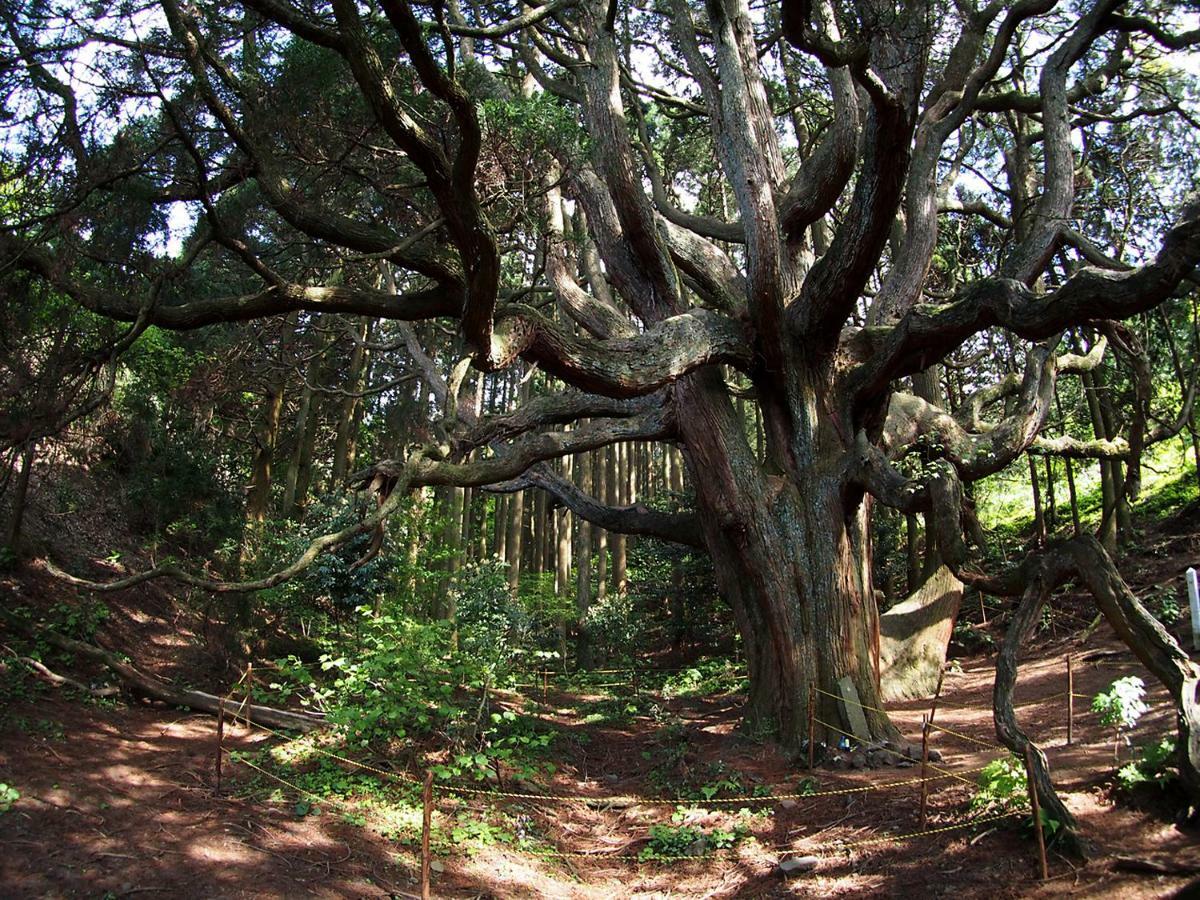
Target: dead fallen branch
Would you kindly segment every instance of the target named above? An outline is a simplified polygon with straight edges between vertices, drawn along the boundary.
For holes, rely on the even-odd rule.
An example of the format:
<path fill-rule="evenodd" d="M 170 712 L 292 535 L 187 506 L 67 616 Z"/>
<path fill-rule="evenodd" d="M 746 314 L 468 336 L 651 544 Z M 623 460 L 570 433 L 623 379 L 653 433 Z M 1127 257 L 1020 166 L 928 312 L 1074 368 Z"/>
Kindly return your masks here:
<path fill-rule="evenodd" d="M 114 653 L 94 645 L 69 638 L 47 629 L 39 632 L 39 636 L 51 644 L 74 655 L 98 661 L 107 667 L 134 693 L 147 698 L 216 715 L 224 707 L 225 714 L 248 718 L 254 723 L 271 727 L 305 731 L 316 730 L 324 725 L 323 717 L 234 700 L 195 690 L 178 688 L 143 673 Z"/>
<path fill-rule="evenodd" d="M 93 687 L 71 677 L 62 675 L 51 670 L 41 662 L 33 658 L 19 655 L 6 645 L 4 648 L 12 658 L 25 665 L 44 681 L 55 688 L 70 687 L 90 696 L 103 698 L 113 696 L 121 690 L 113 686 Z"/>
<path fill-rule="evenodd" d="M 1125 871 L 1171 876 L 1192 875 L 1200 872 L 1200 864 L 1142 858 L 1118 856 L 1111 863 L 1112 868 Z"/>

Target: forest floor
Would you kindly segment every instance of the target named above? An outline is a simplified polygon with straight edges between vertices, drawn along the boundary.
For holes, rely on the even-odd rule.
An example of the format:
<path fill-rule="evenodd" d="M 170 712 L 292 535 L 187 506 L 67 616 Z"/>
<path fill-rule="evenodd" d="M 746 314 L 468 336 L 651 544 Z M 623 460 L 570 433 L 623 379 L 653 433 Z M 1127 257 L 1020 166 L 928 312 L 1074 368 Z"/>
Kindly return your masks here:
<path fill-rule="evenodd" d="M 1198 834 L 1175 826 L 1180 799 L 1149 785 L 1131 796 L 1113 788 L 1113 732 L 1100 725 L 1087 699 L 1077 699 L 1074 743 L 1066 745 L 1065 654 L 1075 654 L 1075 692 L 1089 698 L 1121 676 L 1134 673 L 1146 680 L 1151 710 L 1136 727 L 1135 742 L 1174 732 L 1167 695 L 1102 624 L 1082 643 L 1081 632 L 1095 614 L 1085 597 L 1065 597 L 1023 660 L 1017 694 L 1019 720 L 1048 755 L 1055 783 L 1097 851 L 1086 864 L 1050 851 L 1050 880 L 1038 880 L 1036 846 L 1021 817 L 967 827 L 975 774 L 932 784 L 927 835 L 917 837 L 919 786 L 888 783 L 913 780 L 920 769 L 815 770 L 818 792 L 870 786 L 869 791 L 747 803 L 748 815 L 702 800 L 677 808 L 653 799 L 708 785 L 726 793 L 793 793 L 809 772 L 774 746 L 739 731 L 740 696 L 652 699 L 651 712 L 596 720 L 597 701 L 630 697 L 627 686 L 582 693 L 552 689 L 543 707 L 539 691 L 525 701 L 564 736 L 553 743 L 557 769 L 542 785 L 556 794 L 587 795 L 597 802 L 543 803 L 499 796 L 458 797 L 439 790 L 434 896 L 446 897 L 1019 897 L 1137 897 L 1200 896 L 1188 883 L 1200 870 Z M 19 789 L 20 798 L 0 819 L 0 895 L 7 897 L 403 897 L 418 894 L 419 863 L 412 820 L 390 831 L 371 826 L 372 804 L 332 800 L 308 804 L 286 787 L 268 791 L 260 774 L 241 763 L 226 762 L 224 792 L 214 792 L 214 718 L 130 700 L 85 702 L 45 690 L 6 698 L 0 710 L 0 780 Z M 145 669 L 168 678 L 186 668 L 193 683 L 212 661 L 197 650 L 199 625 L 156 588 L 111 597 L 100 642 L 129 653 Z M 942 769 L 970 773 L 997 757 L 990 709 L 994 656 L 981 652 L 948 673 L 935 721 L 956 733 L 936 732 L 932 743 L 943 755 Z M 708 858 L 667 862 L 639 861 L 652 824 L 668 824 L 675 820 L 706 831 L 744 827 L 753 838 Z M 1124 570 L 1140 594 L 1172 579 L 1200 554 L 1200 534 L 1169 533 L 1148 539 Z M 3 603 L 51 603 L 63 590 L 35 570 L 0 582 Z M 447 838 L 457 822 L 501 822 L 564 855 L 536 855 L 519 849 L 501 832 L 478 827 L 462 845 Z M 926 700 L 891 707 L 892 718 L 909 740 L 918 742 Z M 279 743 L 272 735 L 238 726 L 229 728 L 226 746 L 251 753 Z M 813 870 L 785 877 L 776 864 L 785 856 L 810 854 L 820 859 Z M 1127 870 L 1128 860 L 1155 861 L 1189 874 L 1161 875 Z M 604 802 L 614 796 L 642 798 L 642 802 Z"/>

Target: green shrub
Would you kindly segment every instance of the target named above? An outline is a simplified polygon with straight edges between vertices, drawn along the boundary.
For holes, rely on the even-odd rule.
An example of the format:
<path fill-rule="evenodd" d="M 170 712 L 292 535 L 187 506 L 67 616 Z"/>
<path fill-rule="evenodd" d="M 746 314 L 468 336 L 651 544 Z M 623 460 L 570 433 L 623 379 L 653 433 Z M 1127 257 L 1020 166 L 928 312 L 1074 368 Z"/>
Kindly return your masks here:
<path fill-rule="evenodd" d="M 696 665 L 672 674 L 665 679 L 662 690 L 663 696 L 667 697 L 708 696 L 741 692 L 747 689 L 747 679 L 735 662 L 731 660 L 718 658 L 700 661 Z"/>
<path fill-rule="evenodd" d="M 979 785 L 971 804 L 971 809 L 991 815 L 1030 810 L 1027 775 L 1024 766 L 1016 757 L 1011 756 L 995 760 L 984 768 L 979 774 Z M 1052 838 L 1062 823 L 1050 817 L 1045 809 L 1038 810 L 1044 832 Z M 1030 816 L 1026 821 L 1027 827 L 1032 827 L 1033 820 Z"/>
<path fill-rule="evenodd" d="M 1014 755 L 992 761 L 980 772 L 978 780 L 979 786 L 971 804 L 972 809 L 996 813 L 1028 809 L 1029 803 L 1027 779 L 1025 769 Z"/>
<path fill-rule="evenodd" d="M 1177 759 L 1175 739 L 1169 737 L 1164 737 L 1158 741 L 1141 746 L 1135 751 L 1138 758 L 1122 767 L 1117 774 L 1118 783 L 1128 791 L 1142 784 L 1155 784 L 1163 789 L 1176 778 L 1178 773 L 1174 768 Z"/>
<path fill-rule="evenodd" d="M 658 824 L 650 826 L 648 844 L 639 852 L 639 859 L 645 861 L 670 861 L 690 857 L 703 856 L 714 851 L 732 848 L 749 833 L 745 825 L 739 822 L 730 830 L 717 827 L 707 830 L 694 825 L 680 824 L 689 811 L 681 808 L 672 816 L 674 824 L 670 825 Z"/>
<path fill-rule="evenodd" d="M 1143 699 L 1145 692 L 1144 682 L 1136 676 L 1126 676 L 1111 683 L 1108 689 L 1096 695 L 1092 703 L 1092 709 L 1100 715 L 1101 724 L 1114 728 L 1114 762 L 1118 757 L 1119 749 L 1123 731 L 1131 730 L 1140 718 L 1149 708 Z M 1124 740 L 1128 744 L 1128 736 Z"/>

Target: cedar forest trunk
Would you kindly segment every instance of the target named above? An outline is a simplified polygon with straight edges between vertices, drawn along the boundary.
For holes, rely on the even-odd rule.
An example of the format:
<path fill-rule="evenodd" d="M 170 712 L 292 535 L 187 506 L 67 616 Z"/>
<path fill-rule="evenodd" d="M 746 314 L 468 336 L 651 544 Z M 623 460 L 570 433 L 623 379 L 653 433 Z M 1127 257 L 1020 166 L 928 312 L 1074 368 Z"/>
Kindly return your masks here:
<path fill-rule="evenodd" d="M 809 690 L 815 690 L 816 718 L 845 731 L 852 730 L 838 705 L 839 681 L 848 677 L 856 688 L 873 740 L 898 737 L 882 707 L 879 676 L 878 615 L 870 578 L 869 509 L 862 499 L 847 499 L 842 473 L 850 450 L 813 390 L 800 397 L 802 407 L 794 418 L 807 426 L 786 431 L 768 414 L 766 463 L 760 463 L 746 440 L 743 427 L 718 375 L 710 372 L 690 375 L 676 385 L 676 402 L 705 537 L 721 591 L 731 605 L 744 642 L 750 681 L 747 726 L 776 733 L 784 745 L 797 750 L 807 738 Z M 840 735 L 818 724 L 815 739 L 831 745 Z"/>

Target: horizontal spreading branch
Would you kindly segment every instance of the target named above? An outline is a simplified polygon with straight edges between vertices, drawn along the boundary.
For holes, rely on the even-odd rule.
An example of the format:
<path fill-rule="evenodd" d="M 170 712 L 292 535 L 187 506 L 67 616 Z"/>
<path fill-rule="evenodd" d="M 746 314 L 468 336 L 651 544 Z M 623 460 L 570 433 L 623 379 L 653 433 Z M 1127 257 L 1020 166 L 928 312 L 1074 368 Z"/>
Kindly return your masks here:
<path fill-rule="evenodd" d="M 571 430 L 527 434 L 500 449 L 495 456 L 463 462 L 453 462 L 417 455 L 406 461 L 382 460 L 350 477 L 350 484 L 366 486 L 379 477 L 392 482 L 402 478 L 409 488 L 428 486 L 478 487 L 496 484 L 519 476 L 536 463 L 577 453 L 586 452 L 624 441 L 648 441 L 670 439 L 676 436 L 674 414 L 667 406 L 661 406 L 640 415 L 622 419 L 596 419 Z"/>
<path fill-rule="evenodd" d="M 452 438 L 452 448 L 455 455 L 460 456 L 498 441 L 510 440 L 528 432 L 551 425 L 568 424 L 584 418 L 618 418 L 639 415 L 664 403 L 664 397 L 653 395 L 632 400 L 616 399 L 578 392 L 541 395 L 532 399 L 510 412 L 489 417 Z"/>
<path fill-rule="evenodd" d="M 366 516 L 360 521 L 336 532 L 327 533 L 314 538 L 305 549 L 292 563 L 261 578 L 237 582 L 208 578 L 191 573 L 176 565 L 163 565 L 112 581 L 101 582 L 80 578 L 63 571 L 47 559 L 46 566 L 48 572 L 60 580 L 79 588 L 105 593 L 127 589 L 156 579 L 167 578 L 189 586 L 215 593 L 246 593 L 269 589 L 292 579 L 307 569 L 323 554 L 333 552 L 357 537 L 377 530 L 387 518 L 397 510 L 406 491 L 391 490 L 374 512 Z M 393 476 L 393 487 L 399 476 Z"/>
<path fill-rule="evenodd" d="M 892 395 L 884 428 L 884 437 L 892 458 L 897 458 L 919 440 L 936 444 L 938 454 L 952 463 L 964 481 L 974 481 L 1000 471 L 1036 443 L 1050 411 L 1059 374 L 1087 372 L 1100 365 L 1107 343 L 1101 338 L 1087 355 L 1065 354 L 1055 358 L 1048 342 L 1029 352 L 1023 376 L 1011 375 L 978 391 L 968 399 L 962 414 L 954 416 L 932 403 L 914 395 L 898 392 Z M 980 417 L 982 407 L 1013 395 L 1017 395 L 1013 410 L 997 422 L 983 422 Z M 1129 447 L 1123 442 L 1106 442 L 1105 450 L 1128 453 Z"/>
<path fill-rule="evenodd" d="M 489 492 L 507 493 L 533 488 L 543 490 L 572 512 L 591 523 L 614 533 L 649 536 L 698 548 L 705 547 L 699 523 L 694 513 L 666 513 L 638 504 L 622 507 L 614 507 L 601 504 L 569 481 L 540 466 L 535 466 L 516 479 L 490 486 Z"/>
<path fill-rule="evenodd" d="M 12 236 L 0 233 L 0 268 L 12 266 L 37 275 L 90 311 L 118 321 L 134 322 L 142 318 L 149 324 L 173 330 L 193 329 L 220 323 L 252 320 L 300 310 L 361 315 L 408 321 L 457 315 L 462 303 L 462 293 L 456 289 L 441 286 L 401 293 L 394 293 L 341 286 L 325 286 L 288 283 L 241 295 L 211 297 L 176 303 L 147 304 L 136 294 L 97 288 L 69 275 L 69 269 L 53 254 L 43 248 L 31 246 Z"/>

